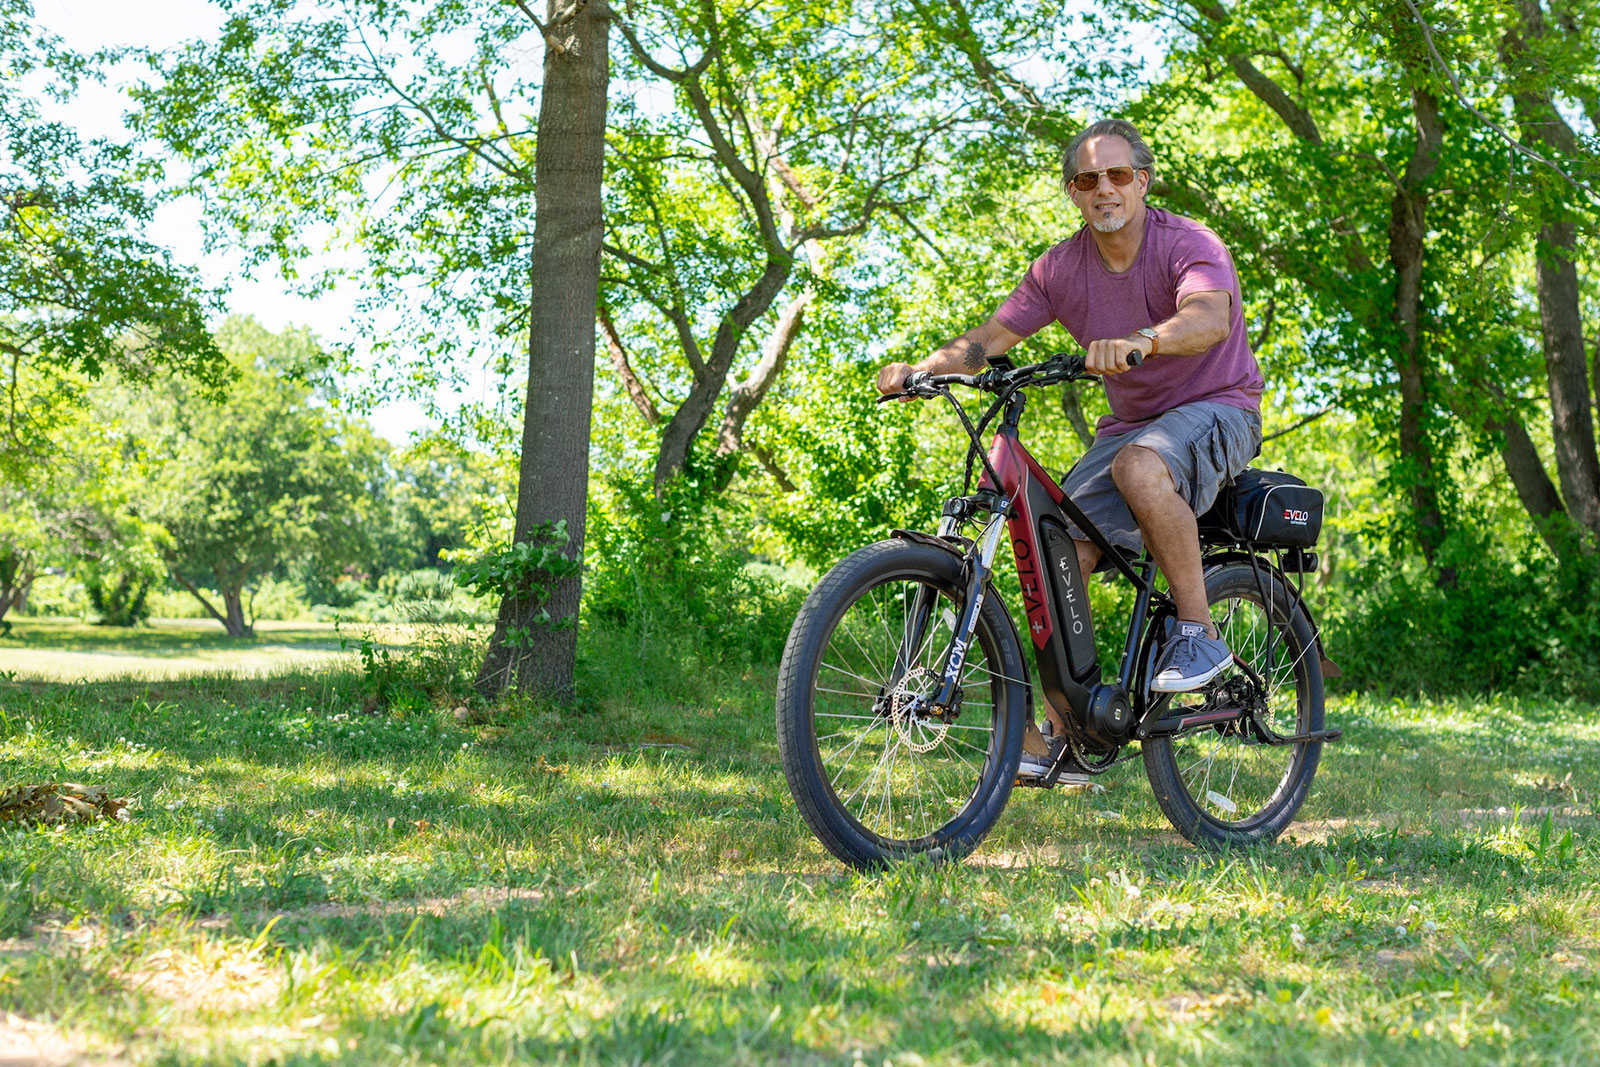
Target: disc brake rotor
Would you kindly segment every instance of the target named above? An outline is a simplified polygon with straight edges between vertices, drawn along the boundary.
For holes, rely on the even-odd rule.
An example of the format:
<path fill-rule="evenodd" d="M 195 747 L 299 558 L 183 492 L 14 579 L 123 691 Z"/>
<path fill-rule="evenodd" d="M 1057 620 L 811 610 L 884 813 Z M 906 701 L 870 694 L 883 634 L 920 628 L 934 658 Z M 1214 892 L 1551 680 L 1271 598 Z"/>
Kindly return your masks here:
<path fill-rule="evenodd" d="M 895 688 L 891 696 L 889 717 L 902 742 L 912 751 L 919 754 L 927 753 L 942 744 L 949 729 L 949 723 L 923 712 L 928 694 L 933 691 L 939 680 L 929 669 L 919 667 L 909 671 Z"/>

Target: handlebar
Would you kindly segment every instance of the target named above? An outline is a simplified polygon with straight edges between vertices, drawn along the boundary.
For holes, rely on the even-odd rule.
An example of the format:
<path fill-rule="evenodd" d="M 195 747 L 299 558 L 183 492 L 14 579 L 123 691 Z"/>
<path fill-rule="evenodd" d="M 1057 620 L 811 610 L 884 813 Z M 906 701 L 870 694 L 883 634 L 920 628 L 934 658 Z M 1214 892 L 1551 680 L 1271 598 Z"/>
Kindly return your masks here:
<path fill-rule="evenodd" d="M 924 398 L 937 396 L 945 385 L 960 385 L 986 392 L 1001 393 L 1014 387 L 1039 386 L 1094 377 L 1084 369 L 1085 356 L 1081 354 L 1057 353 L 1041 363 L 1010 369 L 992 368 L 977 375 L 957 374 L 935 375 L 925 371 L 917 371 L 907 376 L 900 393 L 886 394 L 878 398 L 878 403 L 914 397 Z M 1138 366 L 1142 361 L 1142 353 L 1135 351 L 1126 357 L 1130 366 Z"/>

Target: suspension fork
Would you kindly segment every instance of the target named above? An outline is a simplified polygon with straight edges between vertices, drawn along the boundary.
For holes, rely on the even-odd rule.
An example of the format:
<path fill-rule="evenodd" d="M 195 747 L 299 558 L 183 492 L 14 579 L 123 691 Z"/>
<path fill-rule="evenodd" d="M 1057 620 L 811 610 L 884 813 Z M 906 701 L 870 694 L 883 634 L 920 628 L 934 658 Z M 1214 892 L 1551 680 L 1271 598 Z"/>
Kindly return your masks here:
<path fill-rule="evenodd" d="M 956 621 L 938 692 L 931 699 L 931 707 L 936 710 L 948 709 L 953 703 L 976 626 L 986 586 L 993 571 L 994 559 L 1004 530 L 1008 501 L 1001 500 L 967 557 L 967 587 L 960 614 Z M 908 629 L 898 657 L 894 678 L 902 678 L 926 635 L 938 592 L 925 585 L 919 590 L 908 619 Z M 940 536 L 949 536 L 955 532 L 959 520 L 948 516 L 940 523 Z"/>

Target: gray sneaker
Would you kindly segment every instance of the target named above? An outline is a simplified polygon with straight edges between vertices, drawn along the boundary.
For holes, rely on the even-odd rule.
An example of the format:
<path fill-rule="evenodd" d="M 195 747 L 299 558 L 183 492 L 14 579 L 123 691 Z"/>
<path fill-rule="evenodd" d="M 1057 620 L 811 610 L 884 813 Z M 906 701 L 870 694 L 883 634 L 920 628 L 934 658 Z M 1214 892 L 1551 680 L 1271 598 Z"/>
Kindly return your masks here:
<path fill-rule="evenodd" d="M 1065 739 L 1044 734 L 1050 748 L 1049 756 L 1036 756 L 1023 751 L 1019 764 L 1016 779 L 1018 784 L 1030 785 L 1039 784 L 1047 777 L 1056 759 L 1065 745 Z M 1062 772 L 1055 783 L 1057 787 L 1084 787 L 1097 785 L 1090 774 L 1079 766 L 1075 759 L 1069 754 Z"/>
<path fill-rule="evenodd" d="M 1161 693 L 1180 693 L 1193 691 L 1203 686 L 1232 664 L 1232 655 L 1225 641 L 1209 636 L 1205 623 L 1180 621 L 1175 626 L 1169 621 L 1165 646 L 1157 663 L 1155 675 L 1150 684 L 1150 691 Z"/>

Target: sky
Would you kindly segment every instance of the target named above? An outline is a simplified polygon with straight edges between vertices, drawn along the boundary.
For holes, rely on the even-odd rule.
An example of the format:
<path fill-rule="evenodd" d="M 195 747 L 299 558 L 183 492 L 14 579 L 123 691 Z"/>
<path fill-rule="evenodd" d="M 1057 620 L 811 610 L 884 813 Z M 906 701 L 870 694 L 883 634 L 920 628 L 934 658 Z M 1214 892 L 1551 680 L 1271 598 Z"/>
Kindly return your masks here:
<path fill-rule="evenodd" d="M 226 310 L 253 316 L 275 332 L 291 325 L 308 327 L 329 342 L 357 343 L 351 327 L 358 293 L 349 282 L 312 300 L 293 293 L 266 267 L 253 278 L 245 275 L 240 257 L 228 251 L 205 253 L 195 204 L 188 201 L 163 205 L 145 237 L 172 251 L 177 261 L 197 268 L 208 285 L 227 287 Z M 35 18 L 69 47 L 82 53 L 116 46 L 170 47 L 186 40 L 214 35 L 223 21 L 222 9 L 204 0 L 35 0 Z M 112 74 L 105 86 L 87 84 L 68 108 L 51 110 L 51 116 L 69 122 L 85 137 L 120 136 L 124 129 L 121 117 L 129 105 L 119 88 L 131 77 L 132 71 Z M 383 405 L 369 416 L 375 429 L 396 444 L 402 444 L 414 433 L 432 425 L 419 406 L 408 401 Z"/>

